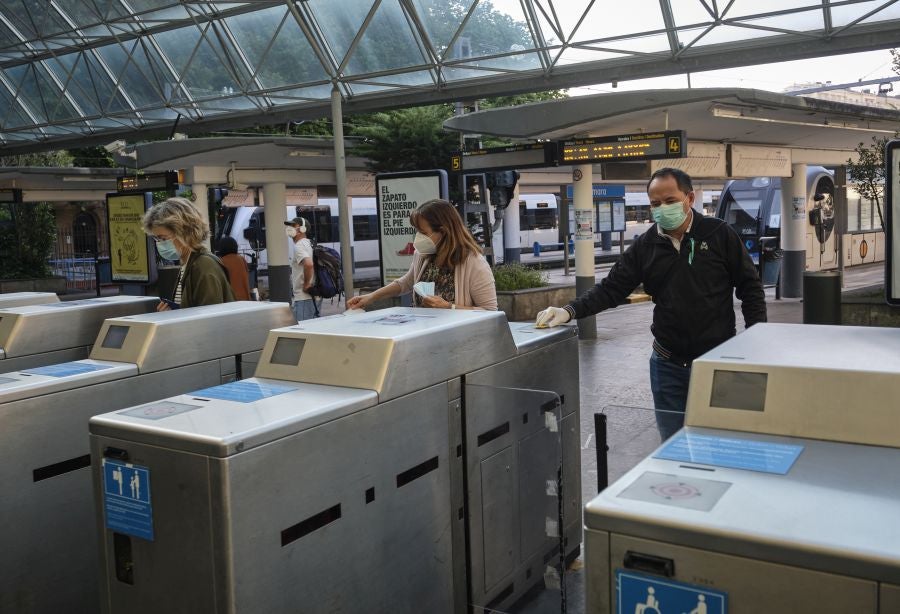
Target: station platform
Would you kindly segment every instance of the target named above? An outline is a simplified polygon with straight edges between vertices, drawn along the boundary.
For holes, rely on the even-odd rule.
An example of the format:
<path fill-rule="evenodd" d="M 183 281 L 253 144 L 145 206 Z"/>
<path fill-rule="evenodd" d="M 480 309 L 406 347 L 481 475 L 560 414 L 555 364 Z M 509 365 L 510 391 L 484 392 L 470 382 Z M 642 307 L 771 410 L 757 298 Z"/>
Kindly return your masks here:
<path fill-rule="evenodd" d="M 597 316 L 597 340 L 580 340 L 581 424 L 581 474 L 583 504 L 593 499 L 598 491 L 597 441 L 594 424 L 594 413 L 607 414 L 608 480 L 611 484 L 646 457 L 661 443 L 656 429 L 648 371 L 652 337 L 650 330 L 653 302 L 641 302 L 609 310 Z M 533 591 L 508 612 L 521 614 L 584 613 L 584 577 L 582 560 L 578 559 L 571 565 L 564 578 L 566 597 L 564 607 L 560 588 L 556 586 Z M 802 299 L 775 299 L 775 289 L 770 287 L 765 289 L 769 322 L 801 323 L 803 316 Z M 845 269 L 844 290 L 874 285 L 883 280 L 883 263 Z M 547 268 L 550 283 L 574 283 L 574 266 L 567 277 L 562 268 Z M 343 302 L 325 300 L 321 309 L 324 316 L 340 313 L 345 309 Z M 739 302 L 735 301 L 736 319 L 739 331 L 744 328 Z M 596 268 L 596 279 L 602 279 L 612 265 L 601 265 Z M 361 280 L 377 275 L 377 269 L 358 271 Z M 92 295 L 65 295 L 62 299 L 87 298 Z"/>

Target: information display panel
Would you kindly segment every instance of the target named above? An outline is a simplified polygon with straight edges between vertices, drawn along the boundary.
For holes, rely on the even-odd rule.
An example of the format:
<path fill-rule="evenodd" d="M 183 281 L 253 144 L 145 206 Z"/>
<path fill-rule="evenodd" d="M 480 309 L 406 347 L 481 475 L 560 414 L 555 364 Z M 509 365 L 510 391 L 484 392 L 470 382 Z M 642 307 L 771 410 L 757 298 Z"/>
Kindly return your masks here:
<path fill-rule="evenodd" d="M 141 175 L 123 176 L 117 178 L 117 192 L 123 192 L 164 191 L 170 191 L 174 189 L 178 182 L 178 173 L 175 171 L 166 171 L 164 172 L 139 174 Z"/>
<path fill-rule="evenodd" d="M 556 144 L 549 143 L 523 144 L 463 151 L 459 151 L 452 155 L 450 170 L 454 172 L 470 172 L 496 170 L 508 170 L 557 166 Z"/>
<path fill-rule="evenodd" d="M 685 131 L 676 130 L 645 133 L 586 138 L 563 141 L 558 144 L 560 164 L 584 164 L 600 162 L 637 161 L 671 158 L 680 158 L 686 155 L 687 140 Z"/>

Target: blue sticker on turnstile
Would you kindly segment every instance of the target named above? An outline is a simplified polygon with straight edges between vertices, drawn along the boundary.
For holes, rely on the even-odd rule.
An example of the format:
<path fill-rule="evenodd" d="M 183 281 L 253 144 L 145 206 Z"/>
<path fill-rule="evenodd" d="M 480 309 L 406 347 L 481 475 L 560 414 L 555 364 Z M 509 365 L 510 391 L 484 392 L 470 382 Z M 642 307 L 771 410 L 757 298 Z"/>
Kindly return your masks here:
<path fill-rule="evenodd" d="M 22 372 L 34 375 L 42 375 L 54 377 L 64 377 L 77 375 L 112 368 L 111 365 L 94 364 L 75 362 L 70 362 L 28 369 Z"/>
<path fill-rule="evenodd" d="M 729 437 L 713 436 L 681 431 L 670 439 L 653 457 L 656 458 L 778 474 L 786 475 L 803 450 L 805 446 Z"/>
<path fill-rule="evenodd" d="M 701 586 L 678 582 L 657 576 L 653 576 L 617 569 L 615 573 L 616 585 L 617 614 L 727 614 L 727 594 Z"/>
<path fill-rule="evenodd" d="M 191 396 L 247 403 L 251 403 L 259 400 L 293 391 L 295 388 L 259 382 L 253 382 L 245 380 L 229 383 L 192 392 Z"/>
<path fill-rule="evenodd" d="M 154 540 L 152 507 L 151 502 L 149 468 L 105 458 L 102 461 L 103 469 L 105 526 L 111 530 L 150 541 Z"/>

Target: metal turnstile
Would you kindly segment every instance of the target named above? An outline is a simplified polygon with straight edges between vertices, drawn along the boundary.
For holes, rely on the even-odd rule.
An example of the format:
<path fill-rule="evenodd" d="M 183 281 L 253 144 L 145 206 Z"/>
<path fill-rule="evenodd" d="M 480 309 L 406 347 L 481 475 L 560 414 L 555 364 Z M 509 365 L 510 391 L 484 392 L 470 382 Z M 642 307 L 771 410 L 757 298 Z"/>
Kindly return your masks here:
<path fill-rule="evenodd" d="M 574 328 L 540 330 L 521 324 L 509 325 L 501 312 L 394 308 L 370 313 L 322 319 L 271 331 L 255 378 L 95 417 L 91 421 L 92 452 L 104 460 L 94 468 L 94 487 L 103 548 L 102 600 L 107 612 L 309 613 L 326 612 L 467 612 L 469 604 L 510 603 L 543 578 L 548 552 L 559 550 L 559 531 L 564 529 L 568 554 L 579 550 L 578 360 Z M 566 516 L 559 524 L 558 479 L 562 471 Z M 146 488 L 138 493 L 119 487 L 135 478 Z M 495 483 L 504 489 L 502 497 L 481 497 Z M 494 541 L 488 532 L 502 526 L 504 542 Z"/>
<path fill-rule="evenodd" d="M 8 372 L 86 358 L 104 321 L 109 318 L 153 312 L 160 299 L 154 297 L 132 296 L 112 296 L 64 302 L 50 302 L 43 304 L 4 308 L 0 313 L 0 373 Z"/>
<path fill-rule="evenodd" d="M 21 614 L 96 613 L 100 608 L 97 584 L 97 537 L 88 467 L 93 463 L 89 450 L 88 421 L 92 415 L 251 375 L 246 368 L 247 357 L 253 369 L 269 331 L 295 321 L 287 304 L 234 302 L 225 304 L 108 319 L 102 326 L 89 359 L 33 368 L 0 375 L 0 445 L 5 461 L 0 469 L 0 516 L 4 521 L 0 529 L 4 555 L 0 560 L 0 611 Z"/>
<path fill-rule="evenodd" d="M 3 310 L 14 307 L 52 303 L 59 303 L 59 298 L 55 293 L 49 292 L 15 292 L 13 293 L 6 293 L 0 294 L 0 310 Z"/>
<path fill-rule="evenodd" d="M 758 324 L 693 361 L 685 428 L 585 506 L 587 613 L 625 612 L 788 613 L 891 613 L 900 611 L 900 419 L 900 330 L 882 328 L 771 324 Z"/>

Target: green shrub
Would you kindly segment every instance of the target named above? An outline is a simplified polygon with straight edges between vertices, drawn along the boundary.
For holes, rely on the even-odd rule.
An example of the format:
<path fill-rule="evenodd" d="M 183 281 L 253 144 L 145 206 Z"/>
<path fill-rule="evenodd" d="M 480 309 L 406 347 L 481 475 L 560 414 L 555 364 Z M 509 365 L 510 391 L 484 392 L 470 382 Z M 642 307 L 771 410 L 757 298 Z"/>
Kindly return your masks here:
<path fill-rule="evenodd" d="M 494 270 L 494 274 L 496 290 L 501 291 L 510 291 L 541 287 L 549 285 L 548 276 L 546 272 L 526 266 L 520 263 L 510 263 L 497 266 Z"/>
<path fill-rule="evenodd" d="M 52 276 L 48 261 L 56 238 L 55 216 L 53 206 L 48 203 L 27 203 L 25 204 L 7 204 L 0 206 L 0 279 L 48 278 Z"/>

